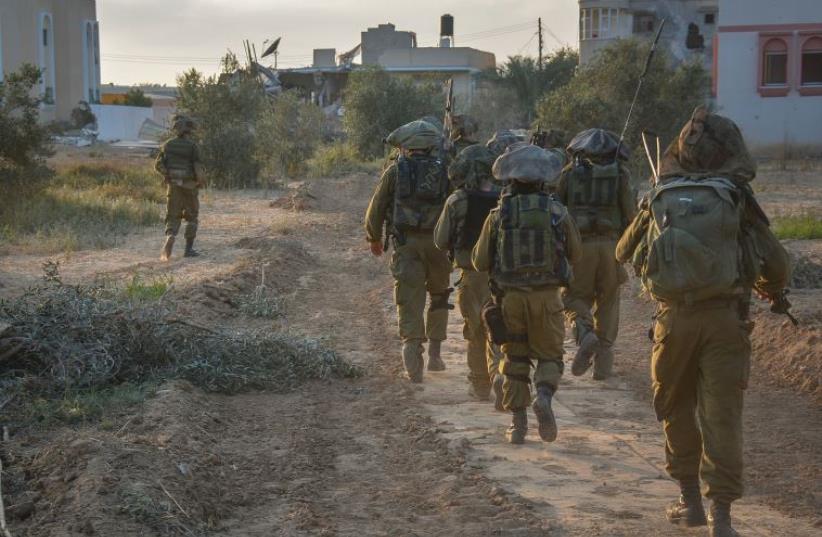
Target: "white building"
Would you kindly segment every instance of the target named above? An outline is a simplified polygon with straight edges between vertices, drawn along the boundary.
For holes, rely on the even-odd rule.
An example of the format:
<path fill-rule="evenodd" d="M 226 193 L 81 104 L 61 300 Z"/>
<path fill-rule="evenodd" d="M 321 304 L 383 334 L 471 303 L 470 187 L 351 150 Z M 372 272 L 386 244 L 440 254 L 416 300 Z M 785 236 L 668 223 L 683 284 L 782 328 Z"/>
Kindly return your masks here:
<path fill-rule="evenodd" d="M 739 124 L 748 143 L 756 154 L 785 158 L 805 154 L 822 155 L 822 0 L 720 0 L 715 89 L 719 111 Z"/>

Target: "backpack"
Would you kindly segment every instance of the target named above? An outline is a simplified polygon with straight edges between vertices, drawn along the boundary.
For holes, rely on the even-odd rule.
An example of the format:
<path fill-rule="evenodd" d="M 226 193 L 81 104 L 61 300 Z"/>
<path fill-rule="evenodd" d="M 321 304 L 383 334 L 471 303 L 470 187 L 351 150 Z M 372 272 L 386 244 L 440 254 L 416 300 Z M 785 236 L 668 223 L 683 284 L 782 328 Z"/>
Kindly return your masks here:
<path fill-rule="evenodd" d="M 393 224 L 395 229 L 400 232 L 411 231 L 429 231 L 434 229 L 438 220 L 449 191 L 449 184 L 445 165 L 438 158 L 431 156 L 419 156 L 407 157 L 401 156 L 397 161 L 397 179 L 395 191 L 393 218 Z"/>
<path fill-rule="evenodd" d="M 568 213 L 562 205 L 543 192 L 520 195 L 504 194 L 500 202 L 499 213 L 499 226 L 496 232 L 495 256 L 493 278 L 496 283 L 504 287 L 537 287 L 566 285 L 570 279 L 570 265 L 565 254 L 565 239 L 562 224 Z"/>
<path fill-rule="evenodd" d="M 164 157 L 164 163 L 169 174 L 174 179 L 193 179 L 195 175 L 194 163 L 195 153 L 195 145 L 193 141 L 178 136 L 167 141 L 163 147 Z"/>
<path fill-rule="evenodd" d="M 500 196 L 499 192 L 484 192 L 480 191 L 466 190 L 466 214 L 463 224 L 459 227 L 455 244 L 456 249 L 465 249 L 469 250 L 473 249 L 481 234 L 482 229 L 486 220 L 492 209 L 496 207 Z"/>
<path fill-rule="evenodd" d="M 748 264 L 745 244 L 747 235 L 742 226 L 744 208 L 741 194 L 732 182 L 723 178 L 709 178 L 705 179 L 677 178 L 655 187 L 649 194 L 650 219 L 645 244 L 641 246 L 643 258 L 641 274 L 645 288 L 658 300 L 691 303 L 714 298 L 739 294 L 741 290 L 741 281 L 746 278 Z"/>
<path fill-rule="evenodd" d="M 623 216 L 619 201 L 619 190 L 621 177 L 620 166 L 617 161 L 604 166 L 577 159 L 568 177 L 567 184 L 567 206 L 576 223 L 581 234 L 587 235 L 619 233 L 623 227 Z"/>

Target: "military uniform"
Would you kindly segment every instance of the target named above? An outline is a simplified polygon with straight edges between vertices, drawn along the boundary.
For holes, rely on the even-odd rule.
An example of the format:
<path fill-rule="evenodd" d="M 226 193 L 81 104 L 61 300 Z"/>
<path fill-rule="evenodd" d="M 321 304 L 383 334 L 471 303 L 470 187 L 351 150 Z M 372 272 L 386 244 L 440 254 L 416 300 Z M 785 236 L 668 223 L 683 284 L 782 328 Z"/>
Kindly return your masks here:
<path fill-rule="evenodd" d="M 163 144 L 155 162 L 155 170 L 163 176 L 167 185 L 167 208 L 165 222 L 166 226 L 165 231 L 167 238 L 162 257 L 168 259 L 176 237 L 180 229 L 182 220 L 186 221 L 184 236 L 186 240 L 186 256 L 198 255 L 192 248 L 198 230 L 199 207 L 198 191 L 202 183 L 202 170 L 198 147 L 194 141 L 188 137 L 192 126 L 188 120 L 178 118 L 175 122 L 176 135 Z"/>
<path fill-rule="evenodd" d="M 680 482 L 682 494 L 666 513 L 671 522 L 693 526 L 709 524 L 712 537 L 736 537 L 730 521 L 730 503 L 742 496 L 743 445 L 742 432 L 743 395 L 748 383 L 751 350 L 748 308 L 752 288 L 774 300 L 791 278 L 787 253 L 768 228 L 767 220 L 756 202 L 748 184 L 755 176 L 755 166 L 734 123 L 700 107 L 663 158 L 660 182 L 644 200 L 639 213 L 617 244 L 617 260 L 632 261 L 643 278 L 643 283 L 658 302 L 653 333 L 652 370 L 655 412 L 664 425 L 668 474 Z M 696 235 L 698 244 L 680 228 L 683 219 L 708 221 Z M 706 521 L 700 494 L 700 478 L 707 497 L 712 500 L 711 517 Z M 723 219 L 729 225 L 716 225 L 724 211 L 734 217 Z M 676 284 L 693 280 L 702 285 L 684 283 L 681 291 Z M 703 257 L 700 251 L 707 245 L 712 246 Z"/>
<path fill-rule="evenodd" d="M 613 354 L 611 349 L 618 335 L 620 300 L 620 286 L 628 279 L 624 269 L 614 258 L 615 245 L 623 230 L 636 214 L 635 196 L 630 186 L 629 173 L 619 160 L 613 158 L 619 138 L 601 129 L 592 129 L 579 134 L 571 143 L 569 150 L 574 159 L 561 174 L 557 190 L 557 198 L 566 206 L 576 222 L 583 240 L 583 251 L 581 260 L 574 268 L 575 278 L 563 292 L 563 299 L 568 320 L 573 324 L 576 340 L 580 348 L 572 368 L 574 375 L 582 375 L 590 366 L 590 358 L 594 355 L 594 378 L 603 380 L 612 374 Z"/>
<path fill-rule="evenodd" d="M 366 239 L 373 245 L 381 244 L 384 239 L 384 228 L 388 229 L 394 249 L 390 264 L 395 283 L 395 299 L 398 315 L 399 333 L 403 343 L 403 358 L 407 373 L 413 382 L 422 381 L 422 346 L 426 339 L 429 343 L 429 370 L 440 370 L 444 368 L 440 356 L 440 343 L 446 339 L 449 306 L 451 264 L 447 254 L 434 245 L 432 233 L 448 193 L 447 176 L 443 164 L 433 156 L 424 153 L 400 158 L 384 172 L 370 202 L 365 218 Z M 438 145 L 439 134 L 432 125 L 412 126 L 420 122 L 413 122 L 408 129 L 413 135 L 414 129 L 432 129 L 427 133 L 433 138 L 421 148 L 411 147 L 412 150 L 423 149 L 430 151 Z M 426 313 L 426 295 L 430 296 L 430 304 Z M 402 146 L 402 141 L 395 143 Z"/>
<path fill-rule="evenodd" d="M 478 238 L 483 224 L 489 212 L 497 203 L 500 193 L 490 184 L 493 179 L 491 169 L 495 156 L 484 146 L 474 144 L 459 154 L 448 170 L 452 186 L 460 185 L 447 200 L 434 232 L 434 242 L 441 250 L 451 252 L 454 264 L 460 271 L 456 301 L 464 320 L 463 334 L 467 342 L 468 379 L 475 395 L 481 399 L 487 398 L 490 392 L 491 382 L 498 374 L 499 362 L 499 349 L 490 342 L 481 318 L 482 307 L 490 298 L 488 273 L 475 271 L 471 261 L 471 251 Z M 501 397 L 497 397 L 495 401 L 499 406 L 502 402 Z M 497 390 L 501 390 L 501 377 Z M 483 190 L 483 182 L 487 188 Z"/>
<path fill-rule="evenodd" d="M 501 156 L 494 165 L 494 175 L 500 180 L 513 182 L 503 193 L 498 208 L 492 211 L 484 224 L 478 241 L 472 253 L 472 263 L 477 271 L 490 271 L 493 283 L 500 290 L 502 315 L 506 332 L 506 342 L 502 344 L 503 360 L 499 370 L 506 376 L 503 385 L 503 405 L 514 414 L 508 438 L 513 443 L 522 443 L 527 429 L 526 407 L 531 403 L 530 378 L 531 368 L 535 367 L 533 379 L 539 391 L 533 407 L 540 423 L 540 435 L 546 442 L 556 439 L 556 425 L 549 401 L 558 387 L 563 370 L 564 318 L 559 289 L 571 275 L 568 263 L 578 260 L 581 250 L 580 238 L 573 220 L 561 204 L 542 191 L 542 182 L 555 179 L 562 167 L 562 161 L 551 153 L 530 145 Z"/>

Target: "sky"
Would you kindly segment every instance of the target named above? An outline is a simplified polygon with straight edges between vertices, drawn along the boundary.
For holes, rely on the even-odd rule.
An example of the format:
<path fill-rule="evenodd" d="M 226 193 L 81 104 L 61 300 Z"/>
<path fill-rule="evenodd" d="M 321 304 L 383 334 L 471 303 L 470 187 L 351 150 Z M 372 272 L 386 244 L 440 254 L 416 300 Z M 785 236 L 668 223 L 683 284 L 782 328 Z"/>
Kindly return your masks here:
<path fill-rule="evenodd" d="M 360 32 L 382 23 L 391 22 L 400 30 L 416 31 L 419 46 L 432 46 L 437 42 L 440 14 L 449 13 L 455 17 L 455 40 L 457 46 L 468 46 L 495 53 L 499 62 L 514 54 L 537 54 L 537 18 L 542 17 L 545 30 L 545 51 L 550 51 L 564 44 L 576 47 L 578 0 L 404 0 L 97 0 L 98 19 L 101 25 L 102 82 L 120 84 L 157 83 L 173 85 L 178 74 L 192 67 L 207 73 L 216 72 L 219 58 L 229 49 L 240 53 L 244 39 L 250 39 L 260 53 L 264 41 L 281 36 L 279 67 L 297 67 L 311 64 L 313 48 L 336 48 L 339 54 L 359 44 Z"/>

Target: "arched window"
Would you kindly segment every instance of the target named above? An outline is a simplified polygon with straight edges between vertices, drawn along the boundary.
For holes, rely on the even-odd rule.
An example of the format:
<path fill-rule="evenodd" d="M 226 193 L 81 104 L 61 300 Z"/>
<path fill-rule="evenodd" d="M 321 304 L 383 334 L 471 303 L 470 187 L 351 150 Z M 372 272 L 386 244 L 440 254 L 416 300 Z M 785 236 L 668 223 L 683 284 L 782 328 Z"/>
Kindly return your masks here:
<path fill-rule="evenodd" d="M 774 38 L 767 41 L 763 47 L 763 55 L 762 86 L 785 86 L 788 82 L 788 46 L 786 42 L 779 38 Z"/>
<path fill-rule="evenodd" d="M 56 97 L 55 88 L 55 65 L 54 42 L 54 33 L 51 13 L 43 13 L 40 20 L 39 51 L 40 69 L 42 70 L 41 91 L 44 104 L 54 105 Z"/>
<path fill-rule="evenodd" d="M 822 86 L 822 36 L 813 36 L 804 41 L 801 52 L 801 86 Z"/>

